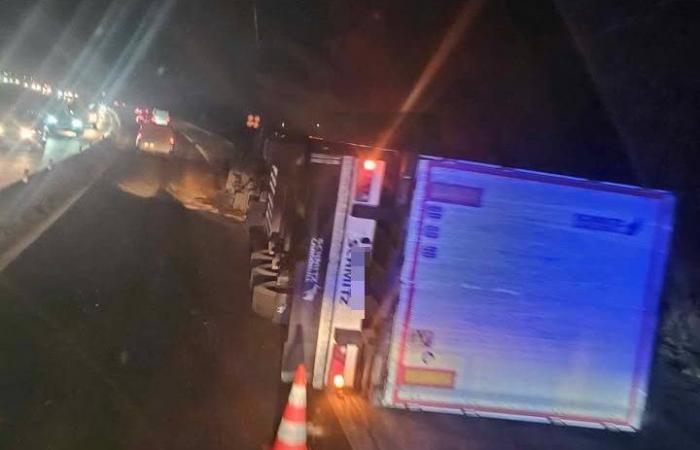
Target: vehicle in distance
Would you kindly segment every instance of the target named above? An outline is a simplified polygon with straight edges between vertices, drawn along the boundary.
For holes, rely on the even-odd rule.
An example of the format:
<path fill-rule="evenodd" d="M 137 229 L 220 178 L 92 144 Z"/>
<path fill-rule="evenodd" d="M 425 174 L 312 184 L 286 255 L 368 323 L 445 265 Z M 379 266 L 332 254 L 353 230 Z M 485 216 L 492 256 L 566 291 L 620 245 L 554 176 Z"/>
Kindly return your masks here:
<path fill-rule="evenodd" d="M 37 113 L 31 110 L 11 110 L 0 114 L 0 142 L 4 148 L 23 148 L 38 149 L 42 148 L 45 138 Z"/>
<path fill-rule="evenodd" d="M 136 147 L 140 150 L 148 153 L 169 155 L 173 152 L 175 143 L 174 131 L 169 126 L 163 126 L 150 123 L 146 123 L 141 126 L 136 139 Z"/>
<path fill-rule="evenodd" d="M 165 110 L 153 108 L 151 115 L 151 122 L 157 125 L 161 125 L 166 126 L 170 124 L 170 113 Z"/>
<path fill-rule="evenodd" d="M 78 137 L 82 136 L 84 129 L 84 122 L 72 107 L 64 104 L 49 108 L 44 119 L 44 130 L 46 135 L 56 137 L 60 136 L 65 137 Z"/>
<path fill-rule="evenodd" d="M 104 121 L 105 109 L 104 105 L 91 104 L 88 109 L 87 116 L 87 122 L 88 126 L 94 129 L 99 129 Z"/>
<path fill-rule="evenodd" d="M 151 113 L 149 109 L 145 108 L 137 107 L 134 111 L 136 123 L 142 125 L 151 122 Z"/>

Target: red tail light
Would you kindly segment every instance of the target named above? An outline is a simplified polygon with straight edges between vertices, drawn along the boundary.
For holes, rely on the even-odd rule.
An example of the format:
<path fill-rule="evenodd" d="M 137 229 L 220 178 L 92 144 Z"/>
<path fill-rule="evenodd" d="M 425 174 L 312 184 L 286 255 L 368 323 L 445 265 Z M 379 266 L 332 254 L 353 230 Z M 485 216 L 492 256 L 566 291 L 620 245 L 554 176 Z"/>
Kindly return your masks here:
<path fill-rule="evenodd" d="M 339 390 L 344 386 L 344 375 L 346 359 L 346 346 L 344 345 L 335 344 L 333 347 L 329 373 L 329 382 L 335 385 Z M 342 380 L 342 385 L 338 387 L 338 383 Z"/>
<path fill-rule="evenodd" d="M 170 137 L 170 144 L 171 146 L 175 144 L 175 140 L 174 137 Z"/>

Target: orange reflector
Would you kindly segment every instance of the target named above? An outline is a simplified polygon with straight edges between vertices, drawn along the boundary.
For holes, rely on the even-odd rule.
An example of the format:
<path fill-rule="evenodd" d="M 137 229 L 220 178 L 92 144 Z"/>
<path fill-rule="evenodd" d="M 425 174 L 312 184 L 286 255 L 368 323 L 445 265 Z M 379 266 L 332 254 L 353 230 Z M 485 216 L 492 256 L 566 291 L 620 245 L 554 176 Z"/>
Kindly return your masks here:
<path fill-rule="evenodd" d="M 403 380 L 402 384 L 409 385 L 416 385 L 437 387 L 450 388 L 454 388 L 456 372 L 450 370 L 428 369 L 411 367 L 407 367 L 404 369 Z"/>

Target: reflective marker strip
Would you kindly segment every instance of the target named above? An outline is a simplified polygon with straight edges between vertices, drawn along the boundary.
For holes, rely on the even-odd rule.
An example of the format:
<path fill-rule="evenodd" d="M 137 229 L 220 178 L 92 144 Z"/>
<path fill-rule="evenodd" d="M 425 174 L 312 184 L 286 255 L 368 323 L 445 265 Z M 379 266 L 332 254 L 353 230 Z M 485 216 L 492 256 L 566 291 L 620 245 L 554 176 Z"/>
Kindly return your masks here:
<path fill-rule="evenodd" d="M 294 384 L 291 389 L 289 397 L 288 404 L 295 407 L 306 407 L 306 387 Z"/>
<path fill-rule="evenodd" d="M 404 367 L 403 375 L 401 384 L 406 385 L 428 386 L 433 387 L 454 388 L 456 375 L 455 371 L 438 369 L 429 369 L 413 367 Z"/>
<path fill-rule="evenodd" d="M 305 423 L 306 419 L 306 411 L 305 407 L 295 407 L 289 404 L 284 411 L 283 418 L 291 422 L 296 423 Z"/>
<path fill-rule="evenodd" d="M 277 435 L 277 439 L 285 444 L 292 445 L 300 445 L 306 443 L 306 423 L 295 423 L 287 421 L 283 417 Z"/>

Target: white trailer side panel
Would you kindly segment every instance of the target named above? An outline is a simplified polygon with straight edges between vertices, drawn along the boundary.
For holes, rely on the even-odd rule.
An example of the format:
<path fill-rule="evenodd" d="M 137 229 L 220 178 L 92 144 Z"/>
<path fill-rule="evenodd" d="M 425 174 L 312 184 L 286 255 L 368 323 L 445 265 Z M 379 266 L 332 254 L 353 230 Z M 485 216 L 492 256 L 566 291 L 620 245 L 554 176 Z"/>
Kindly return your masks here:
<path fill-rule="evenodd" d="M 673 197 L 665 192 L 452 160 L 420 159 L 406 243 L 400 298 L 393 325 L 388 377 L 382 402 L 388 406 L 433 409 L 495 417 L 520 418 L 631 429 L 639 427 L 645 402 L 648 374 L 657 318 L 657 309 L 672 224 Z"/>

